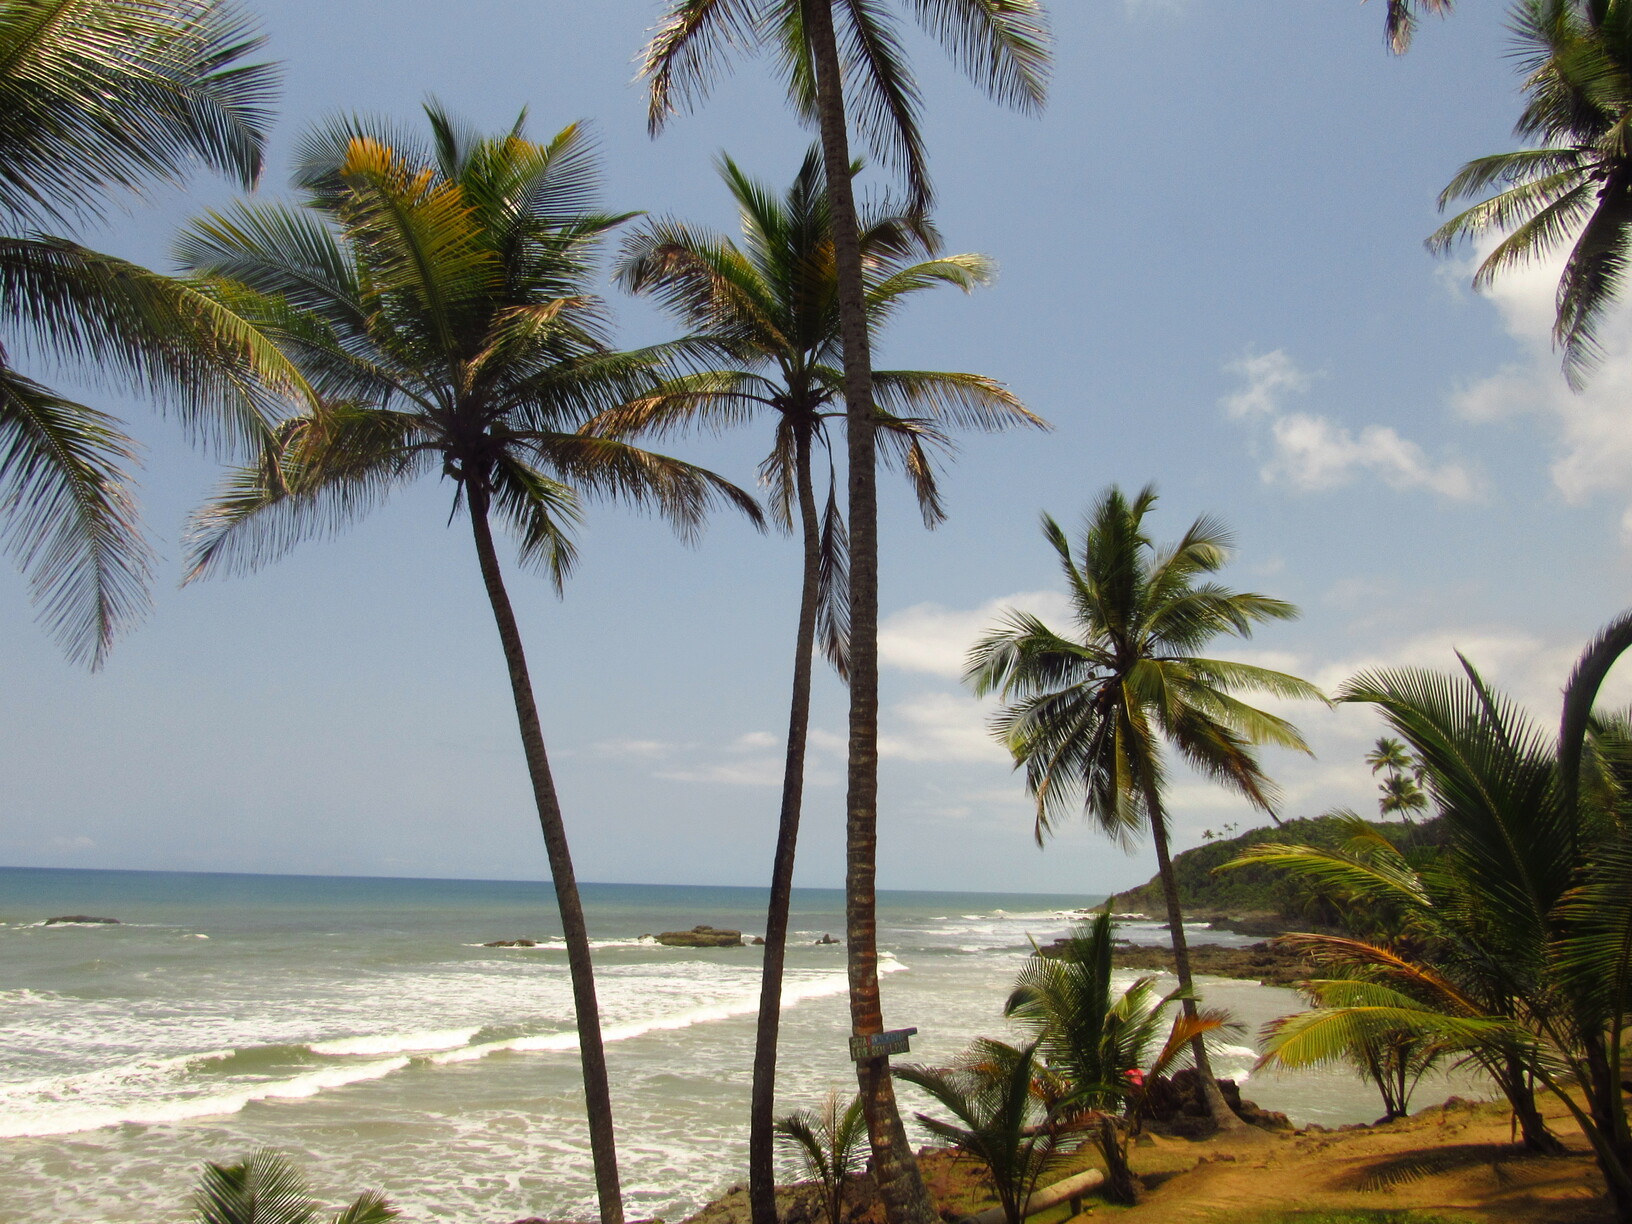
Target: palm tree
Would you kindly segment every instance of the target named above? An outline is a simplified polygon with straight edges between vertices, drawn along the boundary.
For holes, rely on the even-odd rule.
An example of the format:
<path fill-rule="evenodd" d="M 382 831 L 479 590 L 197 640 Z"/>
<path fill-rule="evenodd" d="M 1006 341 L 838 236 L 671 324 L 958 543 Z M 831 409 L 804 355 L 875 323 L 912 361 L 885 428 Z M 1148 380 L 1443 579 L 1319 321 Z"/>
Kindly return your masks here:
<path fill-rule="evenodd" d="M 750 45 L 776 53 L 798 115 L 818 129 L 834 237 L 847 427 L 848 524 L 851 554 L 848 619 L 851 638 L 846 883 L 847 953 L 853 1033 L 872 1034 L 883 1031 L 876 948 L 877 652 L 878 579 L 875 418 L 866 294 L 849 133 L 852 117 L 883 156 L 904 169 L 916 211 L 927 209 L 931 193 L 918 127 L 919 93 L 903 54 L 892 12 L 881 4 L 811 0 L 672 0 L 645 53 L 643 71 L 651 83 L 649 125 L 655 134 L 676 108 L 703 98 L 726 52 Z M 998 99 L 1026 109 L 1041 106 L 1046 80 L 1047 34 L 1040 0 L 919 0 L 914 9 L 922 24 Z M 885 1057 L 858 1060 L 857 1069 L 881 1195 L 893 1224 L 933 1224 L 934 1214 L 899 1117 Z M 761 1195 L 753 1204 L 754 1224 L 775 1224 L 774 1204 Z M 843 22 L 846 36 L 842 54 L 835 21 Z M 858 104 L 847 109 L 846 84 Z"/>
<path fill-rule="evenodd" d="M 453 509 L 468 511 L 481 573 L 499 632 L 566 939 L 602 1224 L 619 1224 L 622 1211 L 597 1001 L 584 917 L 526 661 L 491 531 L 495 517 L 514 534 L 522 563 L 547 571 L 559 589 L 575 558 L 569 532 L 579 515 L 579 492 L 653 506 L 684 533 L 695 533 L 709 507 L 723 500 L 759 517 L 748 495 L 700 468 L 578 430 L 592 415 L 651 387 L 659 352 L 619 353 L 608 348 L 600 303 L 587 291 L 597 241 L 626 218 L 593 211 L 597 173 L 591 145 L 575 125 L 542 144 L 524 138 L 521 123 L 496 137 L 481 137 L 431 105 L 429 145 L 386 124 L 354 118 L 316 128 L 301 147 L 297 182 L 307 193 L 305 208 L 243 204 L 194 222 L 178 244 L 181 257 L 275 338 L 323 398 L 320 409 L 284 422 L 263 461 L 232 476 L 218 498 L 195 518 L 190 543 L 193 577 L 262 564 L 302 537 L 339 527 L 409 479 L 435 472 L 453 482 Z"/>
<path fill-rule="evenodd" d="M 1282 601 L 1226 588 L 1206 578 L 1225 564 L 1232 538 L 1217 519 L 1198 517 L 1176 544 L 1158 549 L 1145 533 L 1144 520 L 1157 499 L 1153 485 L 1129 499 L 1114 485 L 1088 511 L 1079 558 L 1061 526 L 1044 514 L 1043 532 L 1058 556 L 1076 617 L 1075 636 L 1061 636 L 1030 613 L 1015 611 L 971 649 L 965 679 L 980 696 L 996 693 L 1009 703 L 993 720 L 993 733 L 1011 752 L 1037 802 L 1035 834 L 1040 845 L 1055 821 L 1076 808 L 1124 844 L 1148 824 L 1155 847 L 1186 1018 L 1198 1016 L 1162 793 L 1166 770 L 1162 742 L 1171 743 L 1185 763 L 1273 815 L 1275 790 L 1252 750 L 1261 743 L 1308 751 L 1292 724 L 1237 699 L 1236 691 L 1261 692 L 1283 698 L 1323 699 L 1313 685 L 1284 673 L 1194 653 L 1222 633 L 1247 638 L 1257 622 L 1294 619 L 1298 610 Z M 1193 1044 L 1194 1059 L 1213 1120 L 1222 1127 L 1241 1126 L 1219 1091 L 1199 1034 Z"/>
<path fill-rule="evenodd" d="M 24 571 L 42 620 L 73 659 L 100 665 L 117 634 L 146 610 L 150 563 L 127 482 L 137 449 L 114 416 L 60 394 L 18 369 L 12 345 L 52 365 L 92 367 L 114 383 L 137 386 L 178 410 L 185 423 L 203 437 L 242 442 L 262 432 L 271 391 L 298 390 L 299 379 L 277 353 L 232 313 L 191 286 L 47 232 L 72 223 L 103 219 L 117 196 L 157 183 L 179 183 L 200 163 L 250 186 L 259 174 L 274 79 L 272 66 L 244 63 L 263 41 L 236 5 L 220 0 L 13 0 L 0 7 L 0 304 L 8 330 L 0 352 L 0 541 Z"/>
<path fill-rule="evenodd" d="M 1460 240 L 1493 231 L 1504 235 L 1475 273 L 1474 287 L 1487 285 L 1504 272 L 1567 245 L 1571 248 L 1558 288 L 1554 338 L 1563 350 L 1565 371 L 1572 386 L 1580 386 L 1601 355 L 1596 332 L 1607 307 L 1620 297 L 1624 286 L 1626 245 L 1632 237 L 1632 158 L 1623 135 L 1632 114 L 1632 0 L 1518 0 L 1511 21 L 1528 100 L 1516 126 L 1516 135 L 1536 142 L 1536 147 L 1480 158 L 1465 164 L 1440 195 L 1440 207 L 1496 189 L 1493 194 L 1447 221 L 1428 240 L 1429 249 L 1443 252 Z"/>
<path fill-rule="evenodd" d="M 1375 743 L 1373 749 L 1365 755 L 1364 759 L 1374 776 L 1380 772 L 1386 772 L 1392 775 L 1405 773 L 1411 771 L 1414 763 L 1403 743 L 1391 737 L 1380 737 Z"/>
<path fill-rule="evenodd" d="M 920 1113 L 915 1116 L 926 1132 L 986 1164 L 1008 1224 L 1022 1224 L 1024 1205 L 1043 1175 L 1058 1166 L 1067 1155 L 1063 1141 L 1076 1130 L 1066 1108 L 1067 1086 L 1041 1063 L 1038 1040 L 1019 1048 L 990 1038 L 977 1039 L 950 1067 L 936 1068 L 908 1063 L 894 1068 L 894 1076 L 921 1089 L 954 1115 L 951 1122 Z"/>
<path fill-rule="evenodd" d="M 1140 977 L 1118 995 L 1112 991 L 1113 930 L 1108 906 L 1093 921 L 1073 931 L 1057 956 L 1033 956 L 1017 976 L 1003 1012 L 1037 1038 L 1050 1071 L 1063 1075 L 1072 1086 L 1071 1105 L 1095 1117 L 1095 1138 L 1105 1162 L 1107 1195 L 1116 1203 L 1134 1202 L 1134 1184 L 1126 1153 L 1126 1137 L 1113 1114 L 1138 1106 L 1147 1055 L 1162 1042 L 1160 1031 L 1173 998 L 1157 996 L 1153 976 Z"/>
<path fill-rule="evenodd" d="M 768 908 L 750 1119 L 749 1193 L 768 1197 L 774 1188 L 772 1127 L 778 1031 L 787 927 L 801 807 L 814 645 L 819 634 L 828 656 L 844 674 L 848 644 L 844 603 L 845 535 L 831 476 L 824 513 L 816 494 L 813 470 L 818 451 L 831 452 L 827 424 L 842 393 L 833 241 L 819 151 L 812 149 L 783 198 L 748 177 L 727 157 L 720 167 L 741 219 L 742 243 L 669 220 L 651 223 L 626 239 L 616 275 L 626 289 L 656 297 L 692 333 L 688 340 L 717 351 L 710 369 L 670 380 L 660 390 L 606 414 L 596 427 L 619 435 L 733 425 L 767 413 L 775 425 L 774 444 L 761 466 L 774 517 L 787 528 L 799 523 L 803 549 L 803 572 L 779 824 Z M 880 444 L 911 480 L 927 527 L 944 518 L 930 450 L 950 448 L 945 424 L 993 430 L 1017 423 L 1045 426 L 999 383 L 976 374 L 905 370 L 874 372 Z M 880 208 L 863 215 L 861 244 L 866 262 L 868 306 L 876 329 L 910 295 L 941 284 L 970 290 L 990 280 L 990 261 L 969 253 L 933 258 L 937 236 L 926 221 Z"/>
<path fill-rule="evenodd" d="M 1343 977 L 1317 983 L 1322 1007 L 1290 1021 L 1275 1034 L 1267 1055 L 1291 1063 L 1336 1058 L 1356 1034 L 1397 1029 L 1469 1054 L 1482 1064 L 1512 1103 L 1528 1148 L 1561 1151 L 1533 1103 L 1537 1082 L 1570 1112 L 1593 1148 L 1618 1221 L 1632 1221 L 1632 1142 L 1623 1090 L 1623 1041 L 1632 1019 L 1632 805 L 1629 725 L 1623 717 L 1595 717 L 1592 706 L 1608 669 L 1632 643 L 1632 613 L 1608 626 L 1585 651 L 1565 689 L 1564 712 L 1556 744 L 1511 702 L 1493 691 L 1465 658 L 1461 677 L 1411 669 L 1366 673 L 1345 684 L 1341 699 L 1375 704 L 1420 760 L 1447 833 L 1446 851 L 1432 869 L 1416 869 L 1384 842 L 1369 855 L 1261 844 L 1247 855 L 1384 900 L 1403 914 L 1416 949 L 1312 935 L 1284 936 Z"/>
<path fill-rule="evenodd" d="M 193 1196 L 193 1219 L 199 1224 L 312 1224 L 320 1210 L 304 1180 L 294 1166 L 278 1152 L 262 1148 L 242 1163 L 227 1165 L 206 1162 Z M 332 1217 L 332 1224 L 388 1224 L 401 1214 L 377 1191 L 366 1191 Z"/>
<path fill-rule="evenodd" d="M 796 1149 L 809 1174 L 820 1185 L 828 1224 L 843 1224 L 843 1200 L 848 1179 L 862 1167 L 861 1145 L 865 1137 L 865 1121 L 859 1096 L 854 1096 L 844 1105 L 840 1093 L 834 1090 L 828 1092 L 819 1112 L 804 1110 L 778 1120 L 774 1123 L 774 1133 Z"/>

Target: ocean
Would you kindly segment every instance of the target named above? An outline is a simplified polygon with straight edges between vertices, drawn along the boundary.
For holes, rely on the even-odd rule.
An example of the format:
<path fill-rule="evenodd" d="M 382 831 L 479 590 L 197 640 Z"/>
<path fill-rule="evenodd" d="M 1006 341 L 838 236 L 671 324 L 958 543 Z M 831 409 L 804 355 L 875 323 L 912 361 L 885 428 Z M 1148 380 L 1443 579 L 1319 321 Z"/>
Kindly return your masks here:
<path fill-rule="evenodd" d="M 593 1219 L 593 1194 L 566 967 L 551 888 L 541 883 L 0 868 L 0 1224 L 145 1224 L 186 1219 L 188 1193 L 202 1160 L 233 1161 L 266 1144 L 296 1158 L 328 1206 L 367 1188 L 381 1189 L 411 1220 L 498 1224 L 526 1216 Z M 582 886 L 593 941 L 629 1217 L 677 1221 L 745 1176 L 747 1103 L 761 952 L 753 947 L 685 951 L 656 945 L 650 934 L 702 924 L 760 932 L 766 896 L 762 889 L 591 884 Z M 1032 943 L 1056 938 L 1095 896 L 880 892 L 879 919 L 886 1024 L 917 1027 L 911 1060 L 944 1061 L 976 1035 L 1007 1035 L 1000 1006 Z M 815 1104 L 829 1087 L 851 1087 L 843 946 L 816 941 L 843 935 L 841 891 L 801 889 L 794 895 L 782 1031 L 779 1113 Z M 1373 1091 L 1343 1071 L 1255 1076 L 1245 1095 L 1300 1122 L 1368 1122 L 1381 1110 Z M 1248 1076 L 1261 1023 L 1301 1007 L 1294 992 L 1224 979 L 1202 979 L 1207 1004 L 1228 1007 L 1242 1027 L 1220 1050 L 1219 1073 Z M 1120 934 L 1141 943 L 1165 941 L 1155 922 L 1125 922 Z M 44 925 L 46 918 L 75 914 L 119 918 L 119 925 Z M 1192 941 L 1246 944 L 1242 937 L 1196 929 Z M 536 948 L 488 948 L 489 940 L 537 939 Z M 1443 1085 L 1423 1085 L 1417 1105 L 1444 1097 Z"/>

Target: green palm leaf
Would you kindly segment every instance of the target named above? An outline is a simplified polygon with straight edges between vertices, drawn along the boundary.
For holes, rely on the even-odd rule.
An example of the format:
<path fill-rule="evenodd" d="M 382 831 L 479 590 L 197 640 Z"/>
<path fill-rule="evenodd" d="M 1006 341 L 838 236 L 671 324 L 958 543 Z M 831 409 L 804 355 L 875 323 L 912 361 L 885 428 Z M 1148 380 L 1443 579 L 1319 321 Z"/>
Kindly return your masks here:
<path fill-rule="evenodd" d="M 40 618 L 72 658 L 100 665 L 117 634 L 146 610 L 150 555 L 139 533 L 127 470 L 136 458 L 134 446 L 113 418 L 62 396 L 0 365 L 0 543 L 28 577 Z"/>

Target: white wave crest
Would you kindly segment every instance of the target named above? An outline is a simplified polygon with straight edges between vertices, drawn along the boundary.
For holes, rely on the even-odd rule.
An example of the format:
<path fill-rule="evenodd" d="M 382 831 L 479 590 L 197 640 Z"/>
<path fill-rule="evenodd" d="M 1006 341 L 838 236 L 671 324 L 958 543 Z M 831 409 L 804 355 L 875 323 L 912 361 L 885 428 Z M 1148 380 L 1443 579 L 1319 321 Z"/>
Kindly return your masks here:
<path fill-rule="evenodd" d="M 46 1136 L 81 1132 L 125 1123 L 158 1124 L 239 1112 L 255 1100 L 311 1097 L 324 1090 L 386 1076 L 408 1065 L 410 1059 L 403 1057 L 320 1070 L 243 1086 L 224 1092 L 187 1092 L 186 1073 L 197 1064 L 229 1057 L 234 1051 L 218 1051 L 179 1058 L 149 1060 L 79 1076 L 0 1086 L 0 1137 Z"/>
<path fill-rule="evenodd" d="M 465 1046 L 480 1031 L 479 1027 L 353 1037 L 311 1043 L 307 1048 L 316 1054 L 328 1056 L 373 1056 L 403 1053 L 440 1051 Z"/>
<path fill-rule="evenodd" d="M 758 1009 L 758 994 L 744 994 L 692 1007 L 670 1014 L 602 1028 L 602 1041 L 607 1044 L 633 1039 L 655 1032 L 672 1031 L 755 1013 Z M 432 1054 L 428 1061 L 439 1065 L 478 1060 L 499 1052 L 544 1052 L 576 1050 L 579 1045 L 577 1032 L 568 1030 L 554 1033 L 516 1038 L 465 1046 Z M 784 986 L 781 998 L 783 1009 L 790 1009 L 803 1001 L 845 993 L 848 988 L 847 975 L 834 974 Z M 887 953 L 881 953 L 878 968 L 880 974 L 904 971 L 909 967 Z"/>

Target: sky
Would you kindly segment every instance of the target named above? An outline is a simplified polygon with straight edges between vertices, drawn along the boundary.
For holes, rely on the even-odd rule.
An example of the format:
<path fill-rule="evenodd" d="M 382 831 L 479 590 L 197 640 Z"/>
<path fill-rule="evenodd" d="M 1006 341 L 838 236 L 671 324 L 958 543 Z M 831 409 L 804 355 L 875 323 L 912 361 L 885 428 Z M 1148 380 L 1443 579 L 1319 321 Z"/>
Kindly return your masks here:
<path fill-rule="evenodd" d="M 926 533 L 897 479 L 883 495 L 881 888 L 1100 893 L 1141 883 L 1155 868 L 1148 844 L 1128 854 L 1078 821 L 1036 846 L 1030 800 L 958 676 L 968 644 L 1008 606 L 1069 623 L 1039 513 L 1074 527 L 1106 486 L 1160 486 L 1152 531 L 1170 540 L 1202 512 L 1222 516 L 1238 540 L 1226 582 L 1297 603 L 1303 617 L 1217 651 L 1303 675 L 1329 691 L 1366 666 L 1455 667 L 1457 649 L 1551 725 L 1568 667 L 1593 631 L 1627 606 L 1632 542 L 1632 316 L 1609 320 L 1605 364 L 1581 395 L 1566 388 L 1549 337 L 1555 267 L 1531 267 L 1479 295 L 1468 288 L 1475 252 L 1429 256 L 1438 191 L 1467 159 L 1509 149 L 1520 97 L 1499 3 L 1470 4 L 1425 25 L 1408 56 L 1385 53 L 1381 5 L 1325 0 L 1058 0 L 1052 98 L 1040 118 L 999 110 L 920 38 L 909 43 L 928 103 L 925 127 L 947 250 L 986 252 L 1001 269 L 992 287 L 921 295 L 890 324 L 878 364 L 971 371 L 1002 379 L 1054 430 L 969 438 L 942 478 L 951 521 Z M 161 561 L 152 614 L 94 675 L 69 663 L 36 623 L 15 570 L 0 567 L 0 856 L 5 865 L 539 879 L 547 875 L 500 653 L 463 520 L 448 521 L 451 487 L 426 481 L 335 539 L 309 542 L 257 575 L 178 588 L 180 525 L 217 480 L 220 466 L 147 405 L 110 386 L 94 401 L 124 417 L 147 448 L 139 496 Z M 693 549 L 655 522 L 614 506 L 593 507 L 581 537 L 582 565 L 559 601 L 542 579 L 512 575 L 580 880 L 758 885 L 770 872 L 798 582 L 795 542 L 722 516 Z M 607 204 L 729 229 L 735 221 L 712 163 L 722 150 L 772 185 L 789 181 L 808 144 L 764 61 L 745 60 L 705 103 L 650 140 L 633 61 L 660 9 L 657 0 L 253 1 L 284 75 L 263 197 L 283 193 L 290 144 L 310 121 L 342 110 L 413 118 L 427 96 L 493 130 L 527 109 L 534 136 L 587 119 L 602 147 Z M 1376 805 L 1364 752 L 1383 729 L 1369 710 L 1276 707 L 1303 728 L 1315 755 L 1266 752 L 1285 817 Z M 831 673 L 818 675 L 799 884 L 842 883 L 844 694 Z M 87 240 L 162 267 L 176 226 L 233 191 L 203 176 L 183 190 L 152 193 Z M 1177 847 L 1263 820 L 1241 799 L 1177 772 L 1168 793 Z M 747 485 L 769 436 L 746 431 L 670 447 Z M 608 291 L 622 341 L 634 346 L 675 334 L 652 308 Z"/>

